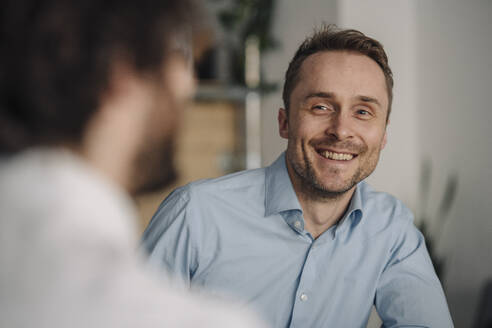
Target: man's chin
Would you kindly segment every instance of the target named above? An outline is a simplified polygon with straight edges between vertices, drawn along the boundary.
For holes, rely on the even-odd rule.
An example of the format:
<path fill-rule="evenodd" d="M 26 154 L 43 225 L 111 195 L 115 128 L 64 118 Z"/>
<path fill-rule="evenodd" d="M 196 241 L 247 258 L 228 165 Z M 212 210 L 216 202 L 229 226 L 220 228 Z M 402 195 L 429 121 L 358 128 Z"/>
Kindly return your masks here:
<path fill-rule="evenodd" d="M 313 190 L 315 194 L 318 198 L 329 199 L 333 199 L 338 198 L 344 195 L 352 190 L 354 186 L 353 184 L 349 184 L 351 185 L 339 186 L 319 186 L 319 185 L 314 187 Z"/>
<path fill-rule="evenodd" d="M 309 185 L 308 190 L 309 188 L 314 197 L 322 199 L 331 199 L 338 198 L 353 190 L 358 181 L 354 177 L 342 179 L 339 177 L 333 176 L 330 178 L 326 177 L 320 178 L 319 176 L 315 177 L 311 174 L 311 179 L 305 180 L 305 184 Z"/>

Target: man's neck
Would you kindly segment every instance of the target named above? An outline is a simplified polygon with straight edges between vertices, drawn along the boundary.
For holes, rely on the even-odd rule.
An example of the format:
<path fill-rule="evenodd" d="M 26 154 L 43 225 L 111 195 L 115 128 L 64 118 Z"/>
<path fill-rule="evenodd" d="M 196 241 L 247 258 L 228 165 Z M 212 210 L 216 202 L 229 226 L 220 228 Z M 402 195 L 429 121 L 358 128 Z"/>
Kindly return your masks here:
<path fill-rule="evenodd" d="M 305 229 L 313 236 L 314 240 L 331 227 L 339 222 L 346 212 L 355 189 L 355 186 L 352 189 L 335 198 L 325 198 L 321 199 L 312 197 L 301 190 L 294 188 L 302 209 L 305 222 Z"/>

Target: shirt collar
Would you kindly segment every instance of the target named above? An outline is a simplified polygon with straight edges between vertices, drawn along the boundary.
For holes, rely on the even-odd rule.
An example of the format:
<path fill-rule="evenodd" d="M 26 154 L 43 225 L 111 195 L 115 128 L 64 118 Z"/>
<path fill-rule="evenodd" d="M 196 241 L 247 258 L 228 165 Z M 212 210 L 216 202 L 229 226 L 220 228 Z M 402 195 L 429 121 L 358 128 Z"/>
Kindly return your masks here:
<path fill-rule="evenodd" d="M 337 234 L 342 232 L 346 230 L 349 226 L 354 227 L 360 222 L 363 216 L 363 207 L 361 186 L 366 182 L 361 182 L 357 184 L 357 185 L 347 210 L 343 217 L 338 223 L 334 233 Z"/>
<path fill-rule="evenodd" d="M 349 215 L 353 212 L 357 212 L 358 214 L 356 215 L 362 216 L 363 210 L 362 197 L 361 192 L 361 188 L 362 184 L 365 184 L 365 182 L 362 182 L 358 183 L 355 190 L 348 208 L 347 213 Z"/>
<path fill-rule="evenodd" d="M 302 209 L 296 195 L 290 178 L 287 169 L 285 159 L 285 153 L 282 153 L 273 164 L 266 168 L 265 185 L 265 216 L 267 216 L 289 210 L 298 210 L 302 212 Z"/>

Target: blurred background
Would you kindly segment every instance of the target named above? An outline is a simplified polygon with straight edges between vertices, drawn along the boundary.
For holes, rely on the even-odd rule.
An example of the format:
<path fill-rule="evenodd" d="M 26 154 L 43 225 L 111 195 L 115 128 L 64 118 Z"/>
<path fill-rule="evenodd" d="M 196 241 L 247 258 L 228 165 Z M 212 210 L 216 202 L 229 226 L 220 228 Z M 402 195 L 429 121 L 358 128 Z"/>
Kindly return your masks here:
<path fill-rule="evenodd" d="M 205 0 L 210 22 L 209 41 L 213 45 L 204 55 L 197 67 L 199 85 L 195 102 L 186 113 L 179 141 L 178 163 L 182 176 L 175 186 L 197 179 L 214 177 L 238 170 L 269 165 L 285 148 L 287 143 L 277 135 L 277 110 L 282 107 L 281 94 L 284 73 L 290 60 L 301 41 L 322 23 L 336 23 L 341 27 L 358 29 L 382 42 L 388 54 L 395 81 L 393 111 L 388 129 L 389 137 L 378 168 L 368 180 L 376 189 L 391 193 L 403 201 L 416 214 L 416 223 L 423 231 L 437 271 L 443 283 L 456 327 L 474 327 L 482 316 L 491 315 L 482 309 L 485 285 L 492 277 L 492 199 L 490 189 L 492 185 L 492 107 L 492 0 L 372 0 Z M 168 189 L 138 199 L 143 228 L 167 193 Z M 378 326 L 377 318 L 372 318 L 369 326 Z"/>

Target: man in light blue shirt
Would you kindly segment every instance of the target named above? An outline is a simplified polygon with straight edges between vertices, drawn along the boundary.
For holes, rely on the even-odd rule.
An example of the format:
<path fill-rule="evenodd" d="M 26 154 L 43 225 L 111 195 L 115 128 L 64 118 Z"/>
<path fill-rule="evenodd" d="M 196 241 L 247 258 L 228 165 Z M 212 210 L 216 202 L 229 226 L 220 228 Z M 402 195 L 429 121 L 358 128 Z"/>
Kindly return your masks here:
<path fill-rule="evenodd" d="M 385 327 L 453 327 L 443 292 L 428 255 L 422 235 L 414 226 L 411 212 L 399 201 L 388 194 L 375 191 L 363 181 L 376 167 L 380 152 L 386 144 L 386 129 L 391 107 L 393 79 L 383 48 L 377 41 L 353 30 L 341 30 L 327 25 L 304 41 L 289 65 L 283 92 L 285 108 L 279 110 L 279 134 L 289 140 L 286 152 L 267 168 L 241 172 L 216 179 L 196 182 L 175 190 L 161 205 L 144 234 L 144 247 L 150 252 L 150 261 L 172 272 L 188 285 L 203 287 L 221 296 L 230 295 L 251 305 L 274 327 L 365 327 L 372 307 L 376 307 Z"/>

